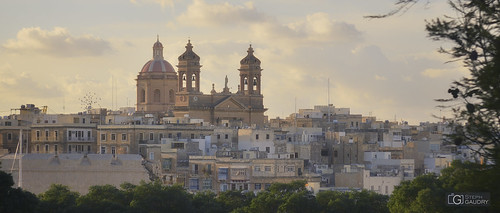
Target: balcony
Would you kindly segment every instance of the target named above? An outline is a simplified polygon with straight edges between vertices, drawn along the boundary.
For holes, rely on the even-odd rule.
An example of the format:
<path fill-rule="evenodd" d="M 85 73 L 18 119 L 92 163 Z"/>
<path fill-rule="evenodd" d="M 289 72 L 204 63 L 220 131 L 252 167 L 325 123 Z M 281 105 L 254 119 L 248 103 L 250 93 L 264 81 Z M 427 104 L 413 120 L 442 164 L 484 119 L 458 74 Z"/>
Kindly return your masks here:
<path fill-rule="evenodd" d="M 67 138 L 67 141 L 70 142 L 96 142 L 96 137 L 70 137 L 72 138 Z"/>

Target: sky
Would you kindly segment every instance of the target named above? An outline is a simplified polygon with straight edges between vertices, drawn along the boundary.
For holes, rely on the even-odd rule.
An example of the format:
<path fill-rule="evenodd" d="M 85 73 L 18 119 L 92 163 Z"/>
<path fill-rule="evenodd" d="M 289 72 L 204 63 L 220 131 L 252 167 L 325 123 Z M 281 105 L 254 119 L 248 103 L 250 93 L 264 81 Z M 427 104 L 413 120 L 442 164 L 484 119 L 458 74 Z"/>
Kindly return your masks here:
<path fill-rule="evenodd" d="M 447 91 L 452 81 L 468 74 L 460 63 L 446 63 L 451 58 L 437 52 L 438 47 L 451 45 L 429 39 L 425 31 L 425 21 L 448 14 L 453 15 L 445 1 L 421 1 L 405 13 L 382 19 L 368 19 L 363 16 L 385 13 L 393 9 L 395 0 L 368 1 L 364 0 L 261 0 L 247 1 L 231 0 L 78 0 L 70 1 L 48 0 L 2 1 L 0 9 L 0 115 L 7 115 L 25 103 L 48 107 L 48 114 L 73 113 L 83 111 L 82 99 L 90 93 L 96 103 L 92 106 L 113 109 L 136 104 L 136 78 L 143 65 L 152 58 L 152 47 L 158 35 L 164 47 L 164 58 L 174 66 L 178 63 L 177 57 L 184 52 L 186 43 L 190 39 L 195 51 L 201 58 L 201 91 L 208 95 L 214 83 L 216 91 L 222 91 L 226 74 L 232 93 L 237 91 L 240 62 L 251 43 L 262 64 L 262 91 L 269 118 L 286 117 L 295 111 L 329 103 L 340 108 L 351 108 L 351 113 L 376 116 L 378 120 L 409 121 L 412 125 L 422 121 L 439 122 L 434 116 L 450 116 L 449 110 L 437 108 L 434 99 L 450 97 Z"/>

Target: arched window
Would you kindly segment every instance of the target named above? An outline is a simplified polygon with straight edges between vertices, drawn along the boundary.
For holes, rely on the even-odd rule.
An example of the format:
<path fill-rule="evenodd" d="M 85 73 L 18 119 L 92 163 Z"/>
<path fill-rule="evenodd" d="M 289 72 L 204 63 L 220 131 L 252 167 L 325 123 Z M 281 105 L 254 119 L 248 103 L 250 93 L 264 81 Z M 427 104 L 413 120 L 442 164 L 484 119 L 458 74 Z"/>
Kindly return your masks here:
<path fill-rule="evenodd" d="M 155 90 L 154 91 L 154 95 L 153 100 L 155 103 L 159 103 L 160 101 L 160 91 L 161 90 L 157 89 Z"/>
<path fill-rule="evenodd" d="M 140 99 L 139 97 L 140 101 L 141 102 L 145 102 L 145 98 L 146 94 L 145 96 L 145 90 L 143 89 L 141 89 L 140 92 L 139 96 L 140 94 Z"/>
<path fill-rule="evenodd" d="M 172 103 L 175 101 L 175 95 L 173 90 L 170 90 L 169 93 L 169 102 Z"/>
<path fill-rule="evenodd" d="M 255 77 L 253 78 L 252 87 L 254 91 L 257 90 L 257 83 L 258 85 L 257 81 L 258 83 L 257 77 Z"/>
<path fill-rule="evenodd" d="M 246 76 L 244 79 L 244 87 L 243 87 L 245 91 L 248 90 L 248 79 Z"/>
<path fill-rule="evenodd" d="M 183 74 L 182 79 L 182 88 L 186 88 L 186 74 Z"/>

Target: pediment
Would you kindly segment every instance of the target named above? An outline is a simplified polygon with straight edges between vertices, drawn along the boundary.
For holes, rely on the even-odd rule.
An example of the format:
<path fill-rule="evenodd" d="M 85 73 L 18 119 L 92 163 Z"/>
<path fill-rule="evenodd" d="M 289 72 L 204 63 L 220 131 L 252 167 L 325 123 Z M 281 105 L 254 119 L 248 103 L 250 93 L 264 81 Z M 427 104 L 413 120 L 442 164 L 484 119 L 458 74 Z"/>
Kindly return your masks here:
<path fill-rule="evenodd" d="M 242 110 L 247 109 L 243 104 L 231 97 L 228 97 L 215 106 L 214 108 L 220 110 Z"/>

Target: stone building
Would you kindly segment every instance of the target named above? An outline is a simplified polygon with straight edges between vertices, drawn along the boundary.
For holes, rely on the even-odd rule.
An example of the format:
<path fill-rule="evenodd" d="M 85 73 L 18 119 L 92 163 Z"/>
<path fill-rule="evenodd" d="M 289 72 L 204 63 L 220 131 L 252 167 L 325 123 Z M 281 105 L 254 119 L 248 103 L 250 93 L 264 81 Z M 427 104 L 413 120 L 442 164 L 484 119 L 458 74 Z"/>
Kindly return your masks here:
<path fill-rule="evenodd" d="M 206 122 L 218 125 L 225 121 L 229 123 L 241 123 L 240 126 L 261 125 L 265 123 L 266 118 L 263 113 L 267 110 L 263 104 L 263 96 L 261 92 L 261 73 L 260 60 L 253 55 L 254 51 L 250 45 L 247 56 L 240 61 L 240 71 L 239 87 L 237 93 L 232 93 L 229 89 L 227 85 L 228 80 L 226 75 L 225 86 L 221 92 L 216 92 L 214 86 L 209 94 L 203 94 L 200 90 L 200 77 L 201 71 L 200 58 L 193 50 L 193 46 L 189 40 L 186 46 L 186 51 L 178 57 L 179 62 L 177 66 L 178 70 L 176 73 L 172 65 L 163 58 L 163 46 L 158 40 L 153 46 L 153 59 L 146 63 L 139 74 L 137 79 L 137 111 L 140 112 L 156 114 L 162 116 L 188 117 L 198 119 L 202 119 Z"/>
<path fill-rule="evenodd" d="M 164 60 L 163 53 L 163 44 L 157 39 L 153 46 L 153 58 L 144 65 L 137 77 L 137 112 L 151 113 L 172 114 L 173 107 L 175 103 L 175 94 L 177 90 L 177 74 L 172 66 L 168 61 Z"/>
<path fill-rule="evenodd" d="M 0 169 L 10 173 L 11 165 L 13 165 L 12 176 L 17 187 L 21 179 L 20 185 L 24 189 L 36 194 L 44 192 L 49 188 L 51 184 L 61 184 L 69 186 L 70 190 L 84 194 L 88 193 L 89 186 L 110 184 L 119 187 L 121 183 L 128 182 L 134 184 L 138 184 L 142 181 L 147 181 L 149 180 L 147 171 L 142 164 L 142 158 L 138 155 L 121 155 L 115 156 L 111 155 L 85 154 L 61 154 L 57 155 L 51 154 L 24 154 L 18 157 L 22 157 L 22 178 L 19 178 L 19 158 L 16 161 L 13 154 L 0 157 L 3 166 Z"/>

